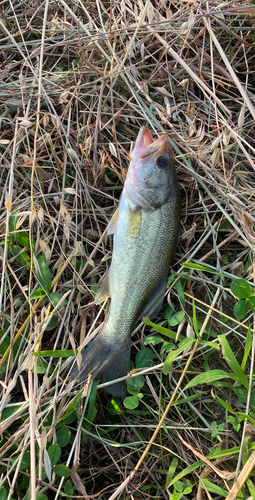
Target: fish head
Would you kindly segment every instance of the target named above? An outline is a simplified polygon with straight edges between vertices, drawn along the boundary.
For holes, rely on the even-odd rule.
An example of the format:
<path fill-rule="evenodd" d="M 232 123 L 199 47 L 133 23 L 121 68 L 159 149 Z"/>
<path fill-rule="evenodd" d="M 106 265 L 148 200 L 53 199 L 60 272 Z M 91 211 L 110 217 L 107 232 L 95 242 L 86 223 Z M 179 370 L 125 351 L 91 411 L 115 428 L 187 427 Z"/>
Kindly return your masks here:
<path fill-rule="evenodd" d="M 129 197 L 134 204 L 138 207 L 150 209 L 154 209 L 164 204 L 170 197 L 172 191 L 177 183 L 174 165 L 174 160 L 172 148 L 170 146 L 167 135 L 162 135 L 158 140 L 154 141 L 148 128 L 142 127 L 138 135 L 131 155 L 131 159 L 125 184 L 125 188 Z"/>

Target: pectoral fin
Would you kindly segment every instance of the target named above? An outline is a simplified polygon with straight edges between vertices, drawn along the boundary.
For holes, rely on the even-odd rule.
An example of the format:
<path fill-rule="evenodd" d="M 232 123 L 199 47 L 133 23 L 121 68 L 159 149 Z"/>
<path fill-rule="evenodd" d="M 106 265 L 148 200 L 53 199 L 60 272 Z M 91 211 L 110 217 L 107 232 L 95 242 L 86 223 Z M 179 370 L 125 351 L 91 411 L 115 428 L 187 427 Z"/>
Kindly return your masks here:
<path fill-rule="evenodd" d="M 141 223 L 142 219 L 141 209 L 135 210 L 135 211 L 130 208 L 129 207 L 129 212 L 127 229 L 130 236 L 134 237 L 134 238 L 138 236 L 140 232 Z"/>
<path fill-rule="evenodd" d="M 167 279 L 169 270 L 168 268 L 166 272 L 164 275 L 158 288 L 157 289 L 150 298 L 149 300 L 143 309 L 140 317 L 148 317 L 149 319 L 153 319 L 159 312 L 161 308 L 163 303 Z"/>
<path fill-rule="evenodd" d="M 117 209 L 113 215 L 108 225 L 108 229 L 107 230 L 108 234 L 114 234 L 116 231 L 119 218 L 119 209 Z"/>
<path fill-rule="evenodd" d="M 96 292 L 95 300 L 96 302 L 101 303 L 102 302 L 111 296 L 110 291 L 110 269 L 105 276 L 101 285 L 97 293 Z"/>

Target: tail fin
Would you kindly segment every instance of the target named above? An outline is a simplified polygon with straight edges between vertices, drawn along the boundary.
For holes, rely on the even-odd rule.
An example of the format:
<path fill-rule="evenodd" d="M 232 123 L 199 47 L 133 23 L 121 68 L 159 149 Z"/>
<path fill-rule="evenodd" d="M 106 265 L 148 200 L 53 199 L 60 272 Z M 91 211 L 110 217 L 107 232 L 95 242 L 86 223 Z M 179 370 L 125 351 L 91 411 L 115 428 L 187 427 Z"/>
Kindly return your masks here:
<path fill-rule="evenodd" d="M 123 340 L 118 339 L 118 343 L 108 336 L 103 330 L 90 344 L 86 349 L 82 357 L 81 365 L 79 371 L 77 364 L 74 367 L 70 376 L 79 380 L 85 380 L 91 373 L 92 379 L 100 379 L 102 383 L 117 379 L 127 375 L 130 365 L 130 359 L 131 341 L 129 337 Z M 122 381 L 105 388 L 106 392 L 114 396 L 124 396 L 126 391 L 126 382 Z"/>

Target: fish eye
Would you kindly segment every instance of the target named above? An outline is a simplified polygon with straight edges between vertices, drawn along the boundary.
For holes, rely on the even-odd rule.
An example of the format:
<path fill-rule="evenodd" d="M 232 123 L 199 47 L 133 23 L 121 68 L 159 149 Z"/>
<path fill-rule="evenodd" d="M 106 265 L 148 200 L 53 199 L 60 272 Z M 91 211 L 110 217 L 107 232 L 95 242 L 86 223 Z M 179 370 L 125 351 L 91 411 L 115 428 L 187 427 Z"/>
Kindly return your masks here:
<path fill-rule="evenodd" d="M 166 156 L 160 156 L 157 160 L 157 165 L 159 168 L 163 168 L 167 166 L 168 162 L 168 161 Z"/>

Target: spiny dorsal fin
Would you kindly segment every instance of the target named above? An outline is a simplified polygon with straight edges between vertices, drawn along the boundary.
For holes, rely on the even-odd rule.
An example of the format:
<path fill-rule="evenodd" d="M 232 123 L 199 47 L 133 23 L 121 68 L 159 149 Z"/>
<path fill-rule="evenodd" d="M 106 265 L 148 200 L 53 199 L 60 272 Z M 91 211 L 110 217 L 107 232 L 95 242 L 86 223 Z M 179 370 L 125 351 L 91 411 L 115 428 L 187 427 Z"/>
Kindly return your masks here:
<path fill-rule="evenodd" d="M 142 217 L 141 213 L 141 209 L 140 209 L 133 211 L 130 207 L 129 209 L 129 213 L 127 229 L 130 236 L 134 237 L 134 238 L 138 236 L 140 232 L 141 222 Z"/>
<path fill-rule="evenodd" d="M 97 293 L 96 292 L 95 301 L 99 303 L 101 303 L 102 302 L 111 296 L 110 293 L 110 269 L 105 276 L 101 285 Z"/>

